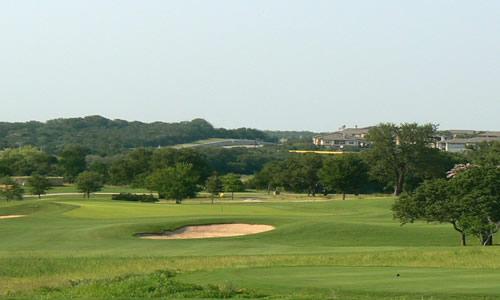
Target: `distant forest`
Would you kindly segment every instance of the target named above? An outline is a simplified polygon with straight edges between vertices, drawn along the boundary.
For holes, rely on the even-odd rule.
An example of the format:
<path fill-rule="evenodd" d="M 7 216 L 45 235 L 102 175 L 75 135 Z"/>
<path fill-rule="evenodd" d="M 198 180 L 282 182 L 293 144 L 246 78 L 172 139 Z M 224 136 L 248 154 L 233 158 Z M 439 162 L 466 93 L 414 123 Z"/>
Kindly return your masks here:
<path fill-rule="evenodd" d="M 195 119 L 191 121 L 172 123 L 157 122 L 151 123 L 146 123 L 135 121 L 131 122 L 123 120 L 112 120 L 99 116 L 89 116 L 82 118 L 55 119 L 44 122 L 35 121 L 10 123 L 6 122 L 0 122 L 0 148 L 12 148 L 30 145 L 41 148 L 45 152 L 54 154 L 62 151 L 65 146 L 74 144 L 90 149 L 93 153 L 101 155 L 112 155 L 122 152 L 127 149 L 142 147 L 150 147 L 167 146 L 191 142 L 202 139 L 216 138 L 254 139 L 266 141 L 273 141 L 277 139 L 260 130 L 246 128 L 232 129 L 214 128 L 208 121 L 201 119 Z"/>

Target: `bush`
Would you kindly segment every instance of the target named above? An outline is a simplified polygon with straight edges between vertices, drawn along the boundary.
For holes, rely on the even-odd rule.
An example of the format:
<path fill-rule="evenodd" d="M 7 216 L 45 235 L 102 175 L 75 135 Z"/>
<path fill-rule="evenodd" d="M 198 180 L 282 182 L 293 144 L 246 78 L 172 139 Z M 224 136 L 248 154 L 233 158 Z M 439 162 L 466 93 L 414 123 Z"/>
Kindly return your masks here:
<path fill-rule="evenodd" d="M 125 193 L 121 193 L 119 194 L 113 195 L 112 198 L 114 200 L 130 201 L 145 202 L 157 202 L 159 198 L 154 197 L 153 195 L 147 194 L 137 194 Z"/>

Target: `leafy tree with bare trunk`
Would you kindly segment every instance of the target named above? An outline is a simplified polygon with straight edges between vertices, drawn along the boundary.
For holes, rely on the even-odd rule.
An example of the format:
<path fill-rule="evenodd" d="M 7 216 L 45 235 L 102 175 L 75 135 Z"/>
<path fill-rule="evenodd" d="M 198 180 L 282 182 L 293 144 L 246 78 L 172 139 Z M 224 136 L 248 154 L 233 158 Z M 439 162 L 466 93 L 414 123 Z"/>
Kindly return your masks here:
<path fill-rule="evenodd" d="M 424 182 L 421 186 L 416 189 L 414 193 L 404 193 L 394 204 L 392 208 L 394 213 L 394 217 L 400 220 L 402 225 L 415 222 L 417 220 L 421 220 L 429 222 L 450 223 L 453 227 L 460 235 L 461 245 L 466 246 L 467 225 L 462 217 L 466 211 L 461 199 L 453 196 L 452 189 L 450 182 L 444 179 L 437 179 Z"/>
<path fill-rule="evenodd" d="M 215 196 L 218 196 L 223 190 L 223 183 L 221 179 L 215 171 L 207 180 L 205 186 L 206 191 L 210 193 L 211 197 L 212 204 L 214 204 L 214 200 Z"/>
<path fill-rule="evenodd" d="M 400 220 L 402 224 L 411 223 L 417 220 L 423 220 L 428 222 L 451 223 L 454 229 L 460 233 L 462 245 L 466 246 L 466 235 L 476 236 L 484 246 L 493 245 L 493 235 L 500 229 L 500 169 L 496 166 L 474 166 L 460 171 L 449 180 L 441 179 L 430 180 L 425 182 L 413 193 L 403 194 L 393 205 L 394 216 Z"/>
<path fill-rule="evenodd" d="M 146 187 L 152 191 L 157 191 L 160 197 L 161 198 L 174 199 L 177 204 L 181 204 L 184 199 L 195 197 L 198 191 L 198 176 L 194 170 L 192 164 L 182 163 L 176 163 L 174 166 L 156 170 L 155 172 L 146 178 Z"/>
<path fill-rule="evenodd" d="M 83 193 L 86 198 L 90 198 L 90 194 L 101 190 L 103 186 L 103 181 L 101 177 L 98 173 L 90 171 L 86 171 L 79 174 L 76 179 L 76 184 L 79 191 Z"/>
<path fill-rule="evenodd" d="M 28 184 L 30 188 L 30 190 L 33 195 L 37 195 L 40 200 L 41 196 L 41 195 L 46 194 L 46 193 L 51 187 L 51 185 L 47 177 L 35 174 L 31 176 L 28 180 Z"/>
<path fill-rule="evenodd" d="M 320 178 L 324 188 L 325 188 L 326 192 L 334 192 L 342 194 L 342 199 L 345 200 L 346 194 L 351 193 L 358 194 L 361 190 L 368 180 L 368 168 L 362 159 L 355 154 L 345 154 L 340 156 L 331 158 L 326 160 L 319 173 Z"/>
<path fill-rule="evenodd" d="M 234 193 L 237 192 L 241 192 L 245 190 L 244 185 L 242 181 L 241 180 L 240 176 L 231 173 L 226 175 L 222 176 L 221 181 L 222 179 L 223 187 L 225 192 L 230 192 L 231 194 L 231 199 L 234 200 Z"/>
<path fill-rule="evenodd" d="M 431 158 L 439 154 L 439 150 L 430 147 L 433 141 L 436 130 L 436 126 L 431 124 L 419 125 L 415 123 L 405 123 L 398 126 L 391 123 L 382 123 L 370 130 L 368 134 L 368 139 L 372 144 L 367 154 L 372 175 L 380 180 L 393 184 L 394 188 L 394 195 L 398 196 L 403 192 L 405 181 L 410 173 L 418 173 L 423 171 L 427 168 L 432 168 L 436 161 Z"/>

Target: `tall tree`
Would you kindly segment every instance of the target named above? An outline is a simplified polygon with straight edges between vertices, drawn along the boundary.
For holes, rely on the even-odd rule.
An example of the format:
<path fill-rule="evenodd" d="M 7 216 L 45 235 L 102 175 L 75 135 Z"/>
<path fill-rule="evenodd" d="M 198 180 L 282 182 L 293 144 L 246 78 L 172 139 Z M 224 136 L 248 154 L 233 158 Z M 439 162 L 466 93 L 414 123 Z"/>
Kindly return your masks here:
<path fill-rule="evenodd" d="M 351 193 L 358 194 L 361 190 L 368 180 L 368 169 L 364 161 L 354 154 L 346 154 L 340 156 L 334 157 L 326 160 L 320 172 L 321 181 L 326 191 L 341 193 L 343 201 L 345 199 L 346 193 Z"/>
<path fill-rule="evenodd" d="M 144 186 L 144 180 L 151 172 L 151 168 L 153 153 L 153 151 L 145 148 L 137 148 L 124 155 L 119 156 L 114 159 L 110 165 L 109 171 L 110 177 L 110 182 L 117 185 L 125 185 Z"/>
<path fill-rule="evenodd" d="M 276 192 L 280 187 L 283 187 L 285 183 L 287 174 L 286 173 L 287 168 L 285 161 L 272 161 L 264 166 L 262 170 L 256 174 L 253 180 L 254 183 L 257 188 L 262 188 L 266 189 L 269 194 L 273 188 Z"/>
<path fill-rule="evenodd" d="M 439 150 L 430 147 L 437 127 L 431 124 L 421 125 L 414 123 L 404 123 L 399 126 L 389 123 L 383 123 L 369 130 L 368 140 L 373 144 L 367 154 L 370 164 L 372 174 L 380 179 L 393 184 L 394 188 L 394 195 L 401 195 L 407 177 L 410 172 L 421 172 L 433 165 L 433 161 L 428 159 L 431 155 L 435 155 Z"/>
<path fill-rule="evenodd" d="M 36 174 L 30 177 L 27 182 L 29 186 L 30 190 L 33 195 L 38 195 L 39 200 L 41 197 L 41 195 L 46 194 L 46 193 L 51 187 L 50 181 L 47 178 L 47 177 Z"/>
<path fill-rule="evenodd" d="M 151 175 L 146 178 L 146 186 L 153 191 L 157 191 L 161 198 L 174 199 L 177 204 L 181 204 L 183 199 L 195 197 L 198 191 L 198 175 L 193 171 L 193 167 L 191 164 L 179 163 L 175 165 L 175 166 L 157 170 Z"/>
<path fill-rule="evenodd" d="M 76 184 L 79 191 L 83 193 L 88 198 L 90 198 L 90 194 L 101 190 L 103 186 L 103 181 L 101 177 L 98 173 L 90 171 L 85 171 L 83 172 L 77 176 L 76 180 Z"/>
<path fill-rule="evenodd" d="M 60 154 L 60 164 L 63 169 L 64 175 L 68 181 L 73 182 L 78 175 L 83 172 L 86 168 L 86 157 L 89 153 L 88 149 L 78 145 L 70 145 L 65 147 L 63 151 Z"/>
<path fill-rule="evenodd" d="M 196 173 L 198 180 L 198 184 L 203 185 L 210 174 L 210 168 L 207 160 L 204 154 L 194 149 L 184 149 L 162 148 L 154 151 L 152 157 L 151 166 L 153 170 L 161 169 L 173 166 L 180 163 L 192 165 L 192 172 Z"/>
<path fill-rule="evenodd" d="M 231 194 L 231 199 L 234 200 L 234 193 L 236 192 L 240 192 L 244 191 L 244 185 L 240 177 L 241 176 L 235 175 L 237 174 L 229 173 L 231 174 L 227 174 L 221 178 L 223 185 L 224 191 L 226 192 L 230 192 Z"/>
<path fill-rule="evenodd" d="M 205 185 L 206 191 L 210 193 L 211 197 L 212 205 L 214 202 L 214 197 L 219 195 L 223 190 L 223 184 L 221 179 L 215 171 L 207 180 Z"/>
<path fill-rule="evenodd" d="M 304 182 L 308 195 L 315 196 L 319 189 L 320 184 L 320 180 L 319 171 L 323 165 L 323 159 L 319 155 L 313 154 L 305 154 L 302 159 L 302 171 L 304 178 Z"/>

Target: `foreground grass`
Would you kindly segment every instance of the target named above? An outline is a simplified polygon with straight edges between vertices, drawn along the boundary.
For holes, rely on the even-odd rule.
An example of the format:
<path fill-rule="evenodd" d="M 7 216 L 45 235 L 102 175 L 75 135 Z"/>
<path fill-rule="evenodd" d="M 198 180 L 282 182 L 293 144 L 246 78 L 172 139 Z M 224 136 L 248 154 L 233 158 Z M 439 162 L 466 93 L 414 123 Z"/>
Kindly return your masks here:
<path fill-rule="evenodd" d="M 289 293 L 301 295 L 306 291 L 310 295 L 324 295 L 333 294 L 348 295 L 380 297 L 397 297 L 406 296 L 412 298 L 432 297 L 447 298 L 453 298 L 459 296 L 470 298 L 476 296 L 481 299 L 488 298 L 493 299 L 500 295 L 497 270 L 481 271 L 463 269 L 388 267 L 345 267 L 313 266 L 293 267 L 287 266 L 285 267 L 273 267 L 236 269 L 232 268 L 206 272 L 198 272 L 182 275 L 184 280 L 190 282 L 226 282 L 230 277 L 233 284 L 251 286 L 263 293 L 284 294 Z M 266 280 L 261 280 L 264 273 Z"/>
<path fill-rule="evenodd" d="M 65 287 L 40 289 L 37 296 L 20 293 L 8 295 L 13 299 L 69 299 L 82 298 L 105 299 L 167 299 L 190 298 L 215 299 L 228 298 L 259 298 L 264 296 L 244 289 L 238 289 L 231 285 L 213 285 L 203 286 L 195 284 L 181 282 L 175 279 L 175 272 L 165 271 L 157 271 L 151 274 L 143 275 L 133 274 L 109 279 L 93 280 L 72 281 L 70 286 Z"/>
<path fill-rule="evenodd" d="M 419 299 L 432 296 L 436 299 L 489 299 L 500 292 L 492 283 L 500 280 L 500 247 L 458 247 L 458 235 L 447 225 L 414 224 L 402 227 L 392 219 L 390 208 L 393 198 L 354 198 L 348 201 L 340 201 L 318 198 L 314 201 L 298 195 L 283 195 L 279 198 L 262 194 L 250 193 L 238 195 L 236 201 L 219 202 L 215 205 L 206 204 L 206 199 L 198 199 L 179 205 L 167 203 L 153 204 L 112 201 L 105 195 L 85 201 L 79 197 L 49 197 L 43 200 L 33 200 L 0 204 L 0 214 L 28 214 L 25 218 L 0 220 L 0 295 L 16 295 L 84 298 L 89 297 L 110 298 L 100 294 L 91 294 L 104 282 L 111 285 L 119 283 L 112 278 L 140 278 L 154 275 L 157 270 L 176 270 L 181 273 L 175 280 L 207 288 L 209 284 L 216 286 L 232 285 L 274 298 L 299 298 L 378 299 Z M 266 233 L 242 237 L 216 239 L 159 241 L 138 239 L 134 235 L 139 232 L 161 231 L 189 224 L 227 223 L 232 222 L 262 223 L 275 225 L 278 229 Z M 434 290 L 426 288 L 434 282 L 441 282 Z M 49 287 L 51 292 L 45 295 L 41 287 Z M 84 282 L 76 288 L 74 282 Z M 264 202 L 244 201 L 258 199 Z"/>

